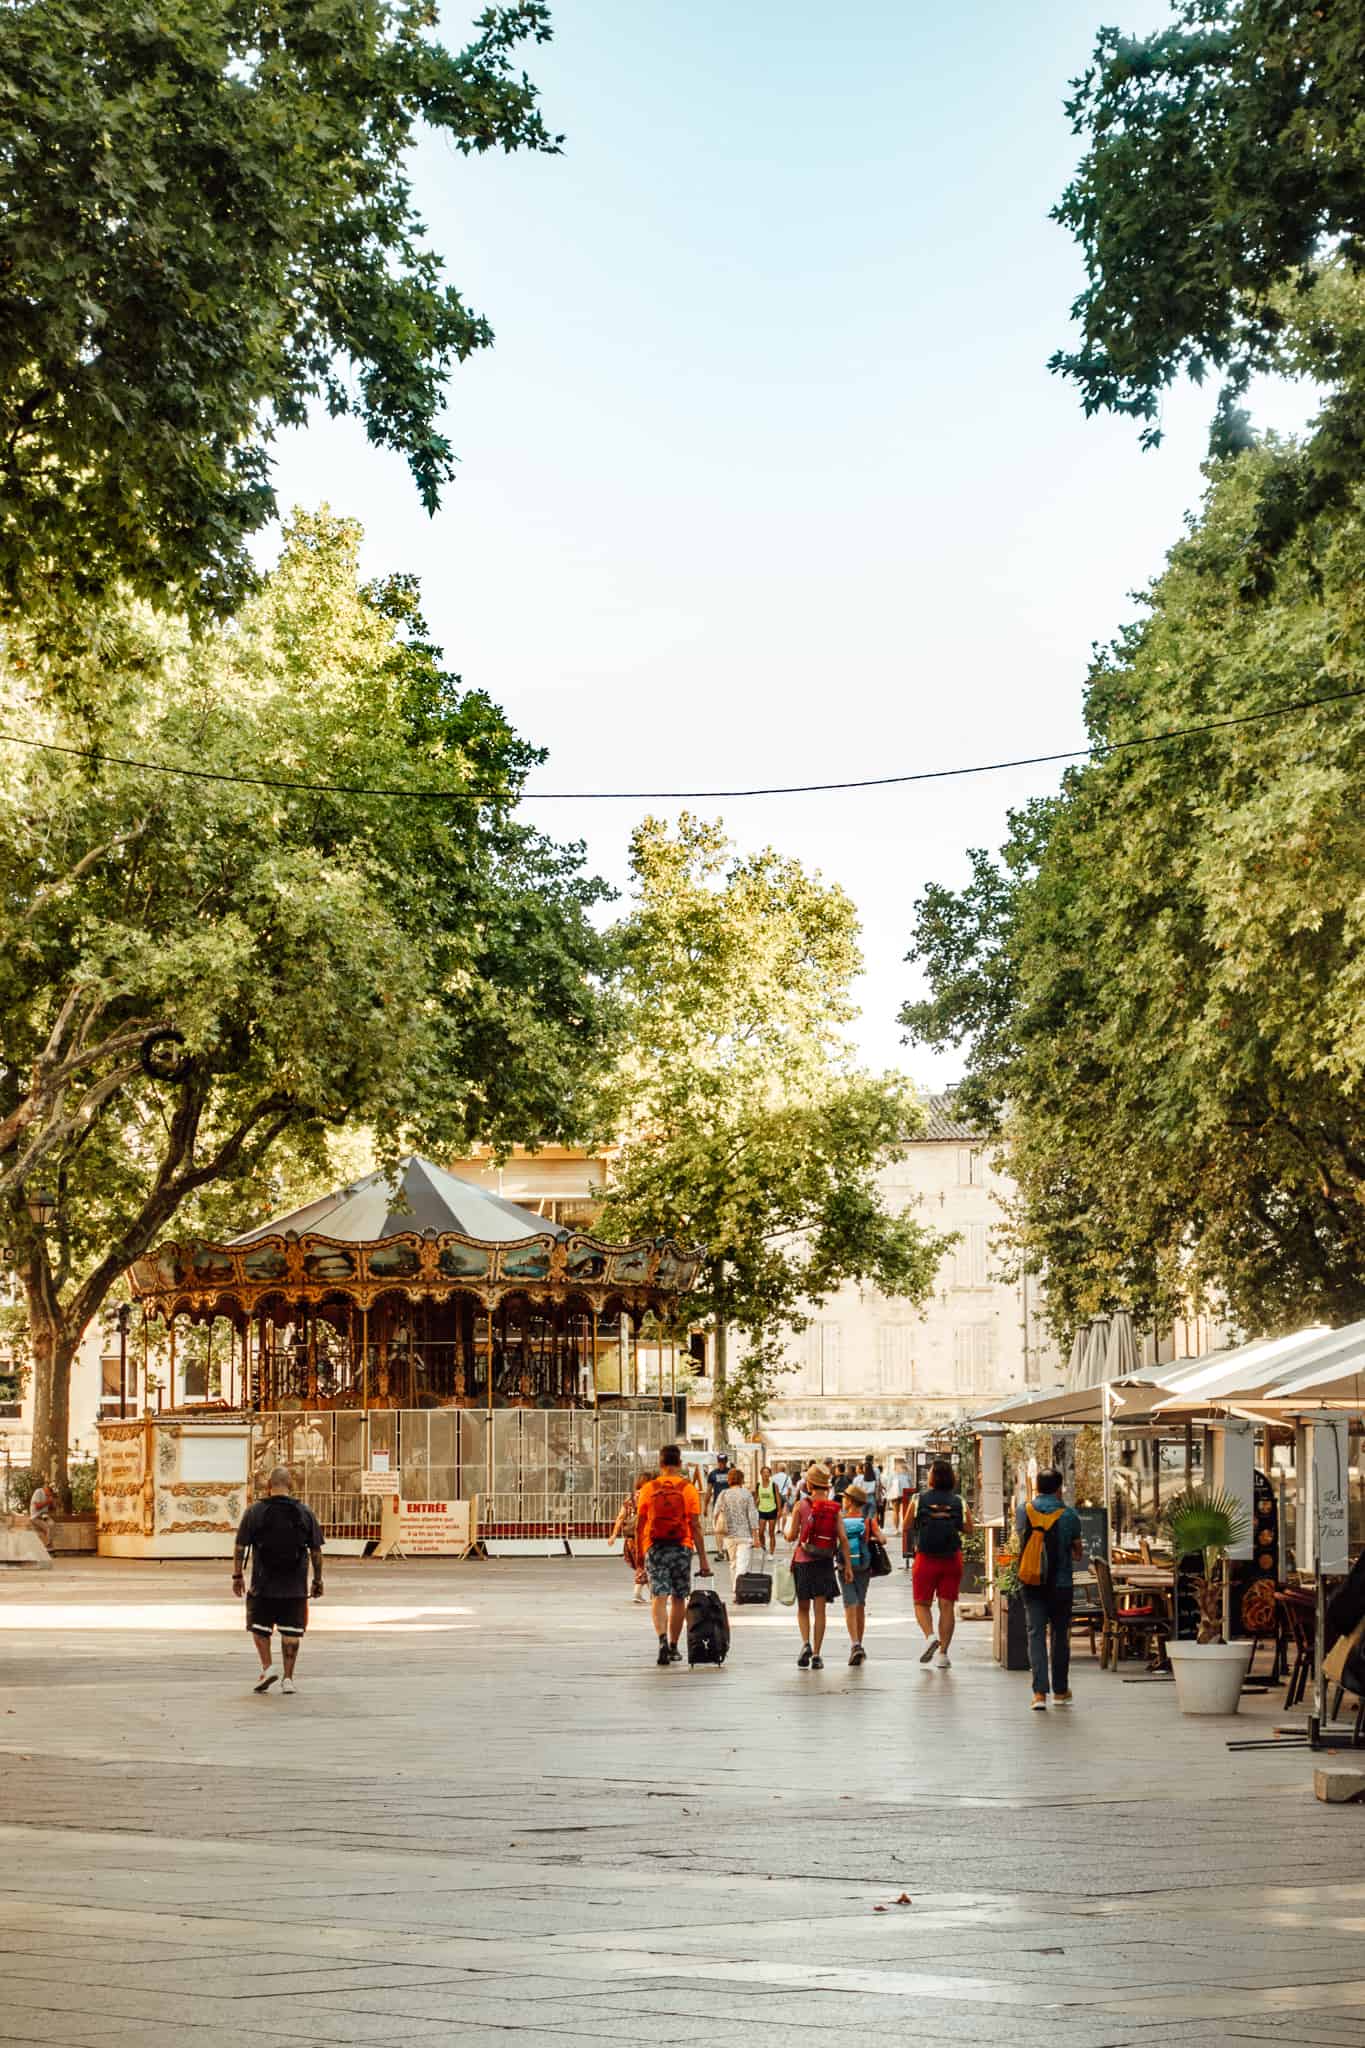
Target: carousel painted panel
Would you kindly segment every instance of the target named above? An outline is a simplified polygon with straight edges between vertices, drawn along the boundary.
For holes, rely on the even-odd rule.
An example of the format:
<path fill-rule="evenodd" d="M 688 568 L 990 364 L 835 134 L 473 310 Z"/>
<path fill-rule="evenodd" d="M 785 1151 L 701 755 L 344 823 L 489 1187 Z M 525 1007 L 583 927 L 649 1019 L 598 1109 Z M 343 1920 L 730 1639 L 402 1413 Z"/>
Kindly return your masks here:
<path fill-rule="evenodd" d="M 244 1416 L 189 1422 L 178 1418 L 152 1416 L 135 1423 L 101 1423 L 97 1520 L 99 1554 L 125 1557 L 230 1556 L 237 1526 L 249 1498 L 250 1427 Z"/>

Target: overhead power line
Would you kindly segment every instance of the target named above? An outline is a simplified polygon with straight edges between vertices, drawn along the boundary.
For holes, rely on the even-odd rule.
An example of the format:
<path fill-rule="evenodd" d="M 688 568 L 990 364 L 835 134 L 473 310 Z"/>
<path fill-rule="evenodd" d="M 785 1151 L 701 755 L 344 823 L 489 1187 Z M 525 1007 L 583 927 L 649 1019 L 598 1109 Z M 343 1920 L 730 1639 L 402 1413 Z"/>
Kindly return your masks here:
<path fill-rule="evenodd" d="M 801 784 L 706 789 L 566 790 L 448 789 L 381 787 L 233 773 L 114 754 L 101 750 L 0 732 L 0 742 L 146 773 L 295 793 L 368 797 L 438 803 L 514 801 L 518 802 L 705 801 L 834 793 L 895 787 L 1093 758 L 1161 745 L 1230 728 L 1271 721 L 1365 696 L 1365 686 L 1132 738 L 1032 756 L 913 771 L 891 775 Z"/>

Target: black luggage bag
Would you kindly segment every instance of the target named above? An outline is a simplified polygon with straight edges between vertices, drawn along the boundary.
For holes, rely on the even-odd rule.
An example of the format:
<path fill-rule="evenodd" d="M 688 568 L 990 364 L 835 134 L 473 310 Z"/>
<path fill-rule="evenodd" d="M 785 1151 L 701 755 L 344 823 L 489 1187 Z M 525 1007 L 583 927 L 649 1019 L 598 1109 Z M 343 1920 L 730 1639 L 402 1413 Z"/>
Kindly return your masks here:
<path fill-rule="evenodd" d="M 768 1571 L 750 1571 L 737 1575 L 734 1582 L 734 1595 L 737 1605 L 750 1604 L 768 1604 L 772 1597 L 772 1579 Z"/>
<path fill-rule="evenodd" d="M 725 1604 L 713 1590 L 698 1588 L 689 1597 L 686 1614 L 687 1651 L 689 1667 L 704 1664 L 720 1665 L 724 1663 L 730 1645 L 730 1628 Z"/>

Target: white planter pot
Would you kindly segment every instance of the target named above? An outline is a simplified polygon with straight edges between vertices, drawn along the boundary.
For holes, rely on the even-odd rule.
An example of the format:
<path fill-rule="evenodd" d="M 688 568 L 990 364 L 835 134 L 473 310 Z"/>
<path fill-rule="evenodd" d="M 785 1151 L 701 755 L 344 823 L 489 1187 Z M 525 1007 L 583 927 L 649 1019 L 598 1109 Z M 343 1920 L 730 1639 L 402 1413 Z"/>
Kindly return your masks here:
<path fill-rule="evenodd" d="M 1239 1712 L 1240 1698 L 1254 1646 L 1251 1640 L 1201 1645 L 1189 1640 L 1172 1640 L 1166 1646 L 1172 1666 L 1178 1703 L 1182 1712 L 1189 1715 L 1231 1715 Z"/>

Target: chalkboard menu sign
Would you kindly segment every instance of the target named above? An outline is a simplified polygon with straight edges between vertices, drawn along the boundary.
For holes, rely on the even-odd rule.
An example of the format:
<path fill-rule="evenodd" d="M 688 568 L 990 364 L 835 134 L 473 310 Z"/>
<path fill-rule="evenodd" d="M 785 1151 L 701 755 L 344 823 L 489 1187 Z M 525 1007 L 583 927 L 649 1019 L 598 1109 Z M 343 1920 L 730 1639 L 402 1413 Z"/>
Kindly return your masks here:
<path fill-rule="evenodd" d="M 1076 1512 L 1080 1518 L 1085 1555 L 1089 1560 L 1098 1557 L 1107 1560 L 1109 1556 L 1107 1514 L 1103 1507 L 1077 1507 Z"/>

